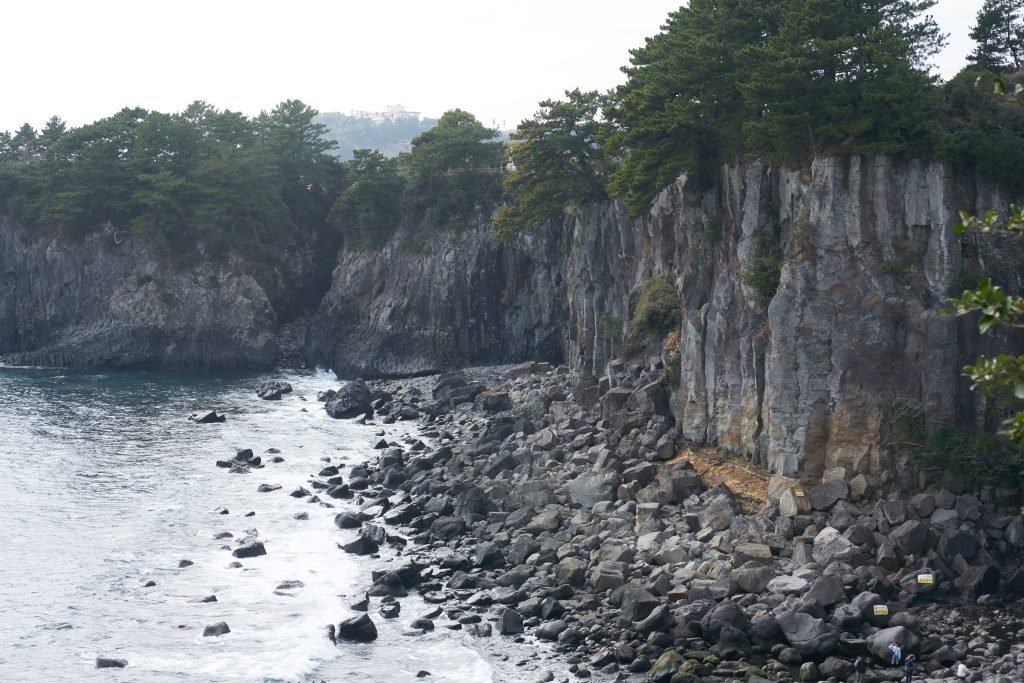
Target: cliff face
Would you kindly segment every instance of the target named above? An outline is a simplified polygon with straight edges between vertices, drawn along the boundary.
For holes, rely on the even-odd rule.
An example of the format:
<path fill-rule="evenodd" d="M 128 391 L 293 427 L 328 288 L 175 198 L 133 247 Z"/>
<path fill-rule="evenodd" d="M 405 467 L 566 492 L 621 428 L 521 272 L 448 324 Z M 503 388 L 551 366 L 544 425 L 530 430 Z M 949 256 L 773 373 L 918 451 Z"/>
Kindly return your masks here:
<path fill-rule="evenodd" d="M 399 246 L 401 236 L 381 251 L 343 251 L 330 288 L 312 322 L 308 354 L 316 363 L 332 367 L 340 377 L 408 376 L 470 365 L 501 363 L 530 358 L 558 361 L 563 357 L 564 283 L 559 231 L 551 227 L 522 238 L 514 248 L 499 244 L 488 225 L 480 225 L 459 233 L 448 233 L 438 236 L 423 253 L 414 254 Z"/>
<path fill-rule="evenodd" d="M 143 241 L 125 236 L 118 245 L 109 234 L 92 236 L 77 244 L 46 237 L 34 237 L 16 226 L 2 225 L 0 231 L 0 353 L 8 363 L 84 367 L 151 367 L 181 369 L 247 369 L 272 367 L 277 351 L 274 336 L 278 322 L 266 292 L 249 276 L 206 264 L 185 271 L 156 256 Z"/>
<path fill-rule="evenodd" d="M 441 238 L 428 255 L 412 256 L 393 246 L 383 252 L 344 254 L 314 324 L 310 355 L 345 376 L 397 375 L 532 357 L 566 361 L 584 374 L 601 375 L 614 349 L 609 321 L 628 321 L 644 281 L 660 274 L 674 282 L 682 304 L 680 383 L 672 408 L 683 437 L 745 455 L 777 472 L 814 474 L 834 465 L 873 475 L 883 472 L 882 422 L 899 410 L 922 413 L 928 428 L 976 422 L 984 411 L 984 399 L 971 392 L 960 370 L 995 340 L 978 336 L 974 322 L 942 313 L 950 291 L 963 289 L 964 270 L 983 268 L 1007 285 L 1019 287 L 1020 246 L 1011 240 L 963 238 L 953 231 L 959 210 L 980 211 L 1000 204 L 997 195 L 978 187 L 972 174 L 956 175 L 947 165 L 855 157 L 817 160 L 809 171 L 790 171 L 759 163 L 725 168 L 719 186 L 709 191 L 692 191 L 684 178 L 662 192 L 642 219 L 629 220 L 622 205 L 612 202 L 586 207 L 560 225 L 521 239 L 512 249 L 499 246 L 484 228 Z M 778 273 L 778 288 L 758 286 L 748 274 L 757 269 Z M 1003 349 L 1021 345 L 1002 339 Z"/>
<path fill-rule="evenodd" d="M 327 295 L 311 276 L 319 259 L 306 248 L 259 282 L 233 269 L 201 265 L 184 271 L 161 260 L 143 242 L 95 236 L 73 246 L 0 225 L 0 357 L 20 364 L 186 368 L 266 368 L 294 356 L 278 349 L 305 343 L 305 361 L 333 368 L 342 377 L 404 376 L 464 366 L 534 359 L 568 363 L 580 373 L 601 376 L 615 348 L 616 322 L 628 321 L 644 283 L 658 275 L 674 283 L 683 309 L 679 355 L 680 379 L 671 403 L 682 436 L 744 455 L 779 472 L 815 474 L 835 465 L 874 475 L 885 474 L 884 424 L 897 414 L 921 416 L 928 428 L 977 425 L 986 415 L 985 398 L 972 392 L 960 370 L 980 353 L 1024 351 L 1021 338 L 977 335 L 976 323 L 943 313 L 949 293 L 964 289 L 966 271 L 991 273 L 1002 285 L 1023 290 L 1021 240 L 955 235 L 958 210 L 977 212 L 1003 207 L 997 193 L 942 164 L 857 157 L 819 160 L 803 172 L 754 163 L 725 168 L 714 190 L 693 190 L 684 177 L 661 193 L 645 216 L 632 221 L 618 202 L 590 205 L 505 247 L 485 224 L 438 236 L 420 254 L 401 248 L 402 235 L 381 251 L 342 250 Z M 307 331 L 295 311 L 320 306 Z"/>
<path fill-rule="evenodd" d="M 978 338 L 975 322 L 943 313 L 950 292 L 963 290 L 964 271 L 982 268 L 1006 285 L 1020 289 L 1021 246 L 1010 239 L 962 237 L 953 231 L 959 209 L 979 212 L 1000 204 L 997 195 L 977 187 L 972 175 L 955 175 L 947 165 L 857 158 L 816 160 L 808 174 L 756 163 L 725 169 L 720 186 L 711 192 L 689 192 L 684 179 L 662 192 L 646 216 L 629 223 L 616 208 L 581 214 L 572 229 L 572 247 L 568 256 L 570 360 L 597 374 L 608 355 L 597 321 L 603 311 L 629 319 L 630 306 L 645 279 L 662 273 L 675 282 L 683 307 L 679 387 L 674 396 L 674 414 L 684 437 L 742 453 L 777 472 L 815 474 L 835 465 L 870 474 L 882 473 L 882 423 L 898 410 L 922 411 L 928 429 L 976 422 L 984 411 L 984 398 L 972 393 L 960 370 L 995 343 L 1020 353 L 1020 340 Z M 779 285 L 765 308 L 748 272 L 772 262 L 771 247 L 778 249 Z"/>

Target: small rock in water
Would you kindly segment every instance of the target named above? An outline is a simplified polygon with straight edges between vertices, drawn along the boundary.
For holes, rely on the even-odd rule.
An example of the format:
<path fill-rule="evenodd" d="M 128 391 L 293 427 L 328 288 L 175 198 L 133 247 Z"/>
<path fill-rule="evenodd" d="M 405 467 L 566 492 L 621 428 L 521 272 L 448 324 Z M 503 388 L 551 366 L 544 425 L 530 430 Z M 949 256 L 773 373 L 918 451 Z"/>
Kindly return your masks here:
<path fill-rule="evenodd" d="M 246 517 L 251 517 L 255 516 L 256 513 L 254 511 L 250 511 L 243 516 Z"/>
<path fill-rule="evenodd" d="M 222 423 L 226 421 L 226 415 L 220 415 L 215 411 L 209 411 L 205 413 L 194 413 L 189 416 L 189 421 L 201 424 L 205 424 Z"/>
<path fill-rule="evenodd" d="M 192 560 L 182 559 L 184 560 L 180 560 L 178 564 L 178 568 L 185 568 L 190 566 L 194 564 Z"/>
<path fill-rule="evenodd" d="M 202 597 L 193 599 L 188 602 L 195 603 L 212 603 L 218 601 L 216 595 L 210 595 Z"/>
<path fill-rule="evenodd" d="M 227 565 L 227 568 L 242 568 L 243 566 L 240 562 L 234 561 Z"/>
<path fill-rule="evenodd" d="M 155 581 L 151 580 L 147 581 L 143 584 L 143 587 L 147 588 L 149 587 L 153 587 L 157 585 Z"/>
<path fill-rule="evenodd" d="M 214 624 L 206 626 L 203 633 L 203 637 L 211 637 L 220 636 L 231 632 L 226 622 L 218 622 Z"/>
<path fill-rule="evenodd" d="M 265 483 L 258 486 L 257 492 L 262 493 L 270 492 L 282 489 L 282 485 L 270 484 Z"/>
<path fill-rule="evenodd" d="M 276 588 L 278 590 L 285 590 L 301 588 L 306 584 L 300 580 L 287 580 L 280 583 Z"/>
<path fill-rule="evenodd" d="M 127 666 L 128 662 L 124 659 L 117 658 L 97 657 L 95 665 L 97 669 L 104 668 L 123 668 Z"/>
<path fill-rule="evenodd" d="M 309 519 L 309 515 L 305 512 L 300 512 L 302 513 L 297 513 L 293 515 L 293 518 L 297 520 L 307 520 Z"/>
<path fill-rule="evenodd" d="M 423 678 L 431 676 L 430 672 L 429 672 L 425 670 L 421 670 L 417 672 L 416 677 L 419 678 Z"/>
<path fill-rule="evenodd" d="M 238 558 L 246 558 L 259 556 L 267 554 L 264 545 L 258 541 L 250 541 L 235 549 L 232 553 L 232 555 Z"/>

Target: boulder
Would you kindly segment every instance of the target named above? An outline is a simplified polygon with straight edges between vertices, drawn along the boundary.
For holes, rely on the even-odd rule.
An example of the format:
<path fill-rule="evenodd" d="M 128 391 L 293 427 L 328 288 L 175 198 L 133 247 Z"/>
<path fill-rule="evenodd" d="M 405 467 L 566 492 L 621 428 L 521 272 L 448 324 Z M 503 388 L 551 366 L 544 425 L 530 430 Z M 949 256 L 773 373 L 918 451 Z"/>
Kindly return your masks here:
<path fill-rule="evenodd" d="M 372 398 L 370 390 L 362 379 L 357 379 L 343 385 L 330 400 L 325 403 L 325 409 L 328 415 L 336 419 L 347 419 L 356 417 L 372 412 L 371 402 Z"/>
<path fill-rule="evenodd" d="M 717 641 L 722 628 L 728 626 L 745 632 L 749 626 L 749 621 L 746 615 L 740 607 L 731 601 L 724 601 L 706 613 L 701 620 L 701 627 L 704 640 L 711 642 Z"/>
<path fill-rule="evenodd" d="M 610 502 L 615 501 L 618 487 L 621 482 L 620 474 L 613 471 L 595 473 L 585 473 L 568 483 L 567 487 L 571 501 L 589 509 L 599 502 L 605 501 Z"/>
<path fill-rule="evenodd" d="M 834 575 L 823 576 L 816 580 L 809 591 L 805 594 L 805 600 L 814 601 L 827 609 L 833 606 L 846 601 L 847 598 L 843 584 L 839 577 Z"/>
<path fill-rule="evenodd" d="M 203 637 L 215 637 L 230 633 L 230 629 L 227 624 L 228 623 L 222 621 L 205 627 L 203 633 Z"/>
<path fill-rule="evenodd" d="M 850 563 L 859 548 L 833 527 L 826 527 L 816 535 L 813 545 L 812 555 L 815 562 L 824 567 L 837 562 Z"/>
<path fill-rule="evenodd" d="M 752 647 L 750 642 L 746 635 L 741 631 L 733 627 L 726 625 L 721 628 L 716 644 L 711 649 L 712 653 L 724 660 L 734 660 L 746 658 L 750 656 L 752 652 Z"/>
<path fill-rule="evenodd" d="M 969 566 L 960 577 L 954 582 L 957 588 L 961 590 L 966 597 L 975 599 L 981 596 L 996 593 L 999 589 L 1001 574 L 998 568 L 991 565 Z"/>
<path fill-rule="evenodd" d="M 867 637 L 866 645 L 870 653 L 877 662 L 888 664 L 891 660 L 890 644 L 896 642 L 901 646 L 904 657 L 908 654 L 916 651 L 919 641 L 917 636 L 904 626 L 896 626 L 883 629 Z"/>
<path fill-rule="evenodd" d="M 368 615 L 364 613 L 341 622 L 337 628 L 337 638 L 359 642 L 371 642 L 377 638 L 377 630 L 373 622 Z"/>
<path fill-rule="evenodd" d="M 625 563 L 614 561 L 602 561 L 593 570 L 591 578 L 591 584 L 596 591 L 603 591 L 618 588 L 625 584 L 625 576 L 627 567 Z"/>
<path fill-rule="evenodd" d="M 631 621 L 642 621 L 661 603 L 653 594 L 641 586 L 631 583 L 623 586 L 615 590 L 611 597 L 612 604 L 618 605 L 620 614 Z"/>
<path fill-rule="evenodd" d="M 501 612 L 498 623 L 499 635 L 514 635 L 524 633 L 524 627 L 522 617 L 515 609 L 507 608 Z"/>
<path fill-rule="evenodd" d="M 250 540 L 245 542 L 233 551 L 232 555 L 237 558 L 249 558 L 267 554 L 263 543 L 255 540 Z"/>
<path fill-rule="evenodd" d="M 767 585 L 767 588 L 769 592 L 785 596 L 802 594 L 808 589 L 809 583 L 807 580 L 801 577 L 783 575 L 771 579 Z"/>
<path fill-rule="evenodd" d="M 820 658 L 827 656 L 834 650 L 839 641 L 839 631 L 822 620 L 802 612 L 786 612 L 776 618 L 787 641 L 805 657 Z"/>
<path fill-rule="evenodd" d="M 215 411 L 210 411 L 203 413 L 198 413 L 190 415 L 188 419 L 191 421 L 201 424 L 207 424 L 222 423 L 226 421 L 226 415 L 219 414 Z"/>
<path fill-rule="evenodd" d="M 916 520 L 911 520 L 901 524 L 891 531 L 889 537 L 898 552 L 903 556 L 910 555 L 920 556 L 926 549 L 928 539 L 927 526 Z"/>
<path fill-rule="evenodd" d="M 821 511 L 827 510 L 833 506 L 838 500 L 847 500 L 849 497 L 849 487 L 846 481 L 839 479 L 835 479 L 810 488 L 807 494 L 813 509 Z"/>
<path fill-rule="evenodd" d="M 257 396 L 264 400 L 279 400 L 283 394 L 292 393 L 292 387 L 289 383 L 281 381 L 265 381 L 258 386 L 256 390 Z"/>
<path fill-rule="evenodd" d="M 127 660 L 118 658 L 97 657 L 95 661 L 95 665 L 97 669 L 104 668 L 125 668 L 128 664 Z"/>

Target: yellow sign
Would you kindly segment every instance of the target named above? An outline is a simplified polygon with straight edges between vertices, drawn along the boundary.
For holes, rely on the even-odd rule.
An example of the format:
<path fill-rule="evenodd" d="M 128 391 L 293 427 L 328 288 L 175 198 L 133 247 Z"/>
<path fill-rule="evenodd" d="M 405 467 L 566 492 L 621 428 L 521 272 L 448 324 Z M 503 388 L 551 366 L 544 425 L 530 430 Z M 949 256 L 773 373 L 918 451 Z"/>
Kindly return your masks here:
<path fill-rule="evenodd" d="M 797 497 L 803 497 L 805 496 L 805 492 L 803 488 L 799 487 L 795 487 L 793 490 L 794 495 Z"/>
<path fill-rule="evenodd" d="M 933 574 L 920 574 L 917 578 L 919 584 L 934 584 L 934 578 Z"/>
<path fill-rule="evenodd" d="M 874 616 L 887 616 L 889 613 L 889 609 L 887 605 L 873 605 L 873 612 Z"/>

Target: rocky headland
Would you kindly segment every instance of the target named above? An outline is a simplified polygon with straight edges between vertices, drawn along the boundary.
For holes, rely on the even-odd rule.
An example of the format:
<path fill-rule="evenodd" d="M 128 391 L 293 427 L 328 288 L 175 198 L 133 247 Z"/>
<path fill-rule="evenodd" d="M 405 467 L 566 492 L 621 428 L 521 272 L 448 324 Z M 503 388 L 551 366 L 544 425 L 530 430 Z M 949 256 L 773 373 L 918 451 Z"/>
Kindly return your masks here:
<path fill-rule="evenodd" d="M 435 608 L 413 620 L 408 636 L 438 628 L 468 629 L 481 637 L 550 642 L 569 665 L 572 677 L 686 683 L 701 681 L 852 680 L 857 657 L 870 659 L 866 681 L 902 680 L 903 668 L 890 666 L 890 642 L 917 656 L 920 681 L 1012 681 L 1024 679 L 1024 608 L 1024 570 L 1018 566 L 1024 530 L 1018 490 L 950 490 L 935 480 L 913 492 L 881 491 L 860 474 L 836 467 L 813 479 L 763 475 L 764 486 L 748 490 L 704 479 L 693 466 L 699 455 L 687 446 L 669 410 L 662 366 L 614 363 L 600 383 L 578 378 L 565 367 L 529 363 L 508 368 L 367 385 L 358 380 L 321 396 L 327 411 L 372 425 L 420 418 L 420 437 L 400 442 L 377 441 L 377 460 L 343 473 L 329 467 L 309 483 L 317 496 L 351 501 L 336 519 L 346 553 L 393 555 L 395 569 L 368 577 L 366 594 L 330 633 L 338 643 L 375 637 L 372 620 L 397 615 L 404 597 L 414 592 Z"/>

